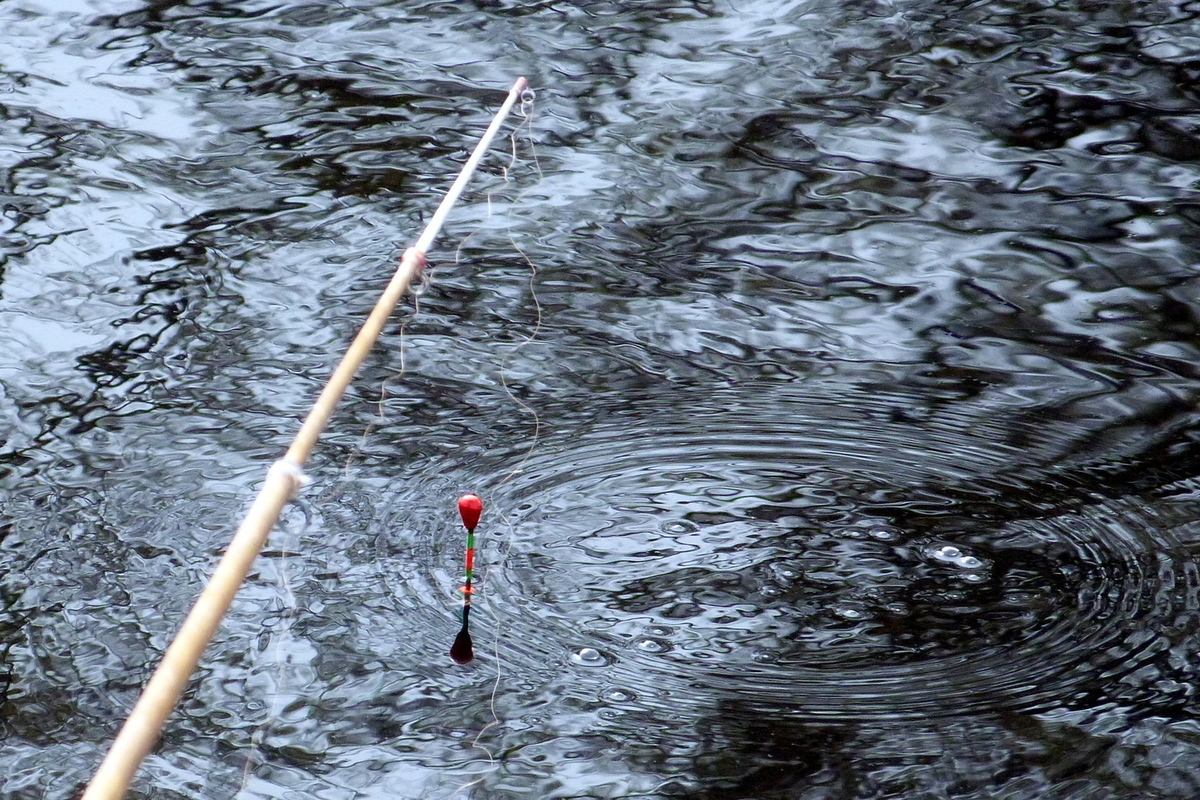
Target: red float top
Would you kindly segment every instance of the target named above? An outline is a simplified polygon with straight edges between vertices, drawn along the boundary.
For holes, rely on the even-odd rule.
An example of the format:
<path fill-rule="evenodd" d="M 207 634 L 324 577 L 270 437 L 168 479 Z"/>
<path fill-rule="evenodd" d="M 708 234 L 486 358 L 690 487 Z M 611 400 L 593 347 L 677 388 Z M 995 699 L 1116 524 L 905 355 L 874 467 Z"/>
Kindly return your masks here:
<path fill-rule="evenodd" d="M 481 499 L 477 496 L 472 494 L 467 494 L 458 499 L 458 508 L 464 525 L 468 531 L 472 531 L 477 527 L 482 512 L 483 506 Z"/>

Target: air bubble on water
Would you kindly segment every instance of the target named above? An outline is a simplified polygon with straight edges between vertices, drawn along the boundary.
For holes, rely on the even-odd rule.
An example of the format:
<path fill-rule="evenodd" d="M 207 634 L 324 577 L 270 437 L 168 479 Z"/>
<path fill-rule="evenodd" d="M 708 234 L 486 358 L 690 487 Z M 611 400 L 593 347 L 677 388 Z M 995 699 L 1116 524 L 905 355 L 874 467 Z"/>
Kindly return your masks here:
<path fill-rule="evenodd" d="M 931 557 L 937 560 L 945 562 L 953 562 L 962 557 L 963 553 L 959 548 L 951 545 L 946 545 L 932 549 L 930 552 Z"/>
<path fill-rule="evenodd" d="M 670 643 L 659 639 L 649 638 L 645 638 L 638 641 L 635 645 L 637 649 L 647 653 L 661 653 L 669 651 L 671 647 Z"/>
<path fill-rule="evenodd" d="M 932 549 L 927 553 L 931 558 L 945 563 L 952 564 L 963 569 L 976 570 L 984 567 L 985 563 L 982 559 L 965 553 L 958 547 L 951 545 L 944 545 Z"/>
<path fill-rule="evenodd" d="M 694 532 L 699 529 L 696 525 L 687 521 L 676 520 L 664 523 L 661 527 L 664 532 L 671 534 L 682 534 Z"/>
<path fill-rule="evenodd" d="M 876 526 L 869 529 L 869 535 L 876 540 L 885 541 L 895 541 L 898 537 L 898 533 L 892 529 L 880 526 Z"/>
<path fill-rule="evenodd" d="M 962 580 L 969 582 L 976 583 L 981 582 L 985 579 L 983 575 L 974 571 L 973 573 L 967 573 L 962 576 Z"/>
<path fill-rule="evenodd" d="M 605 666 L 611 662 L 606 656 L 596 649 L 588 647 L 584 647 L 571 654 L 570 658 L 571 662 L 579 666 L 594 667 Z"/>
<path fill-rule="evenodd" d="M 833 608 L 833 612 L 844 619 L 851 620 L 860 620 L 866 618 L 867 614 L 861 607 L 849 605 L 840 605 Z"/>
<path fill-rule="evenodd" d="M 602 694 L 602 699 L 609 702 L 620 703 L 629 702 L 636 699 L 636 694 L 630 691 L 618 688 L 612 688 Z"/>

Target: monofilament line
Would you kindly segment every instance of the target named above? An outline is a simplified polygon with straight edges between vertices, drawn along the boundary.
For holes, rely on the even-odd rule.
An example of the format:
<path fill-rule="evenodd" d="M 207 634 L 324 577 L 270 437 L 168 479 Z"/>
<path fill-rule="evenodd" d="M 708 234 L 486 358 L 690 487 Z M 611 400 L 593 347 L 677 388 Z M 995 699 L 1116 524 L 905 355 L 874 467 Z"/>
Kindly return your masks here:
<path fill-rule="evenodd" d="M 391 280 L 310 411 L 283 459 L 271 466 L 264 483 L 210 579 L 180 629 L 84 793 L 81 800 L 119 800 L 125 794 L 139 765 L 158 739 L 164 723 L 178 701 L 202 655 L 286 503 L 308 481 L 301 471 L 315 444 L 357 370 L 368 355 L 398 301 L 425 265 L 427 253 L 450 211 L 505 119 L 528 85 L 524 78 L 519 78 L 414 246 L 406 250 Z"/>

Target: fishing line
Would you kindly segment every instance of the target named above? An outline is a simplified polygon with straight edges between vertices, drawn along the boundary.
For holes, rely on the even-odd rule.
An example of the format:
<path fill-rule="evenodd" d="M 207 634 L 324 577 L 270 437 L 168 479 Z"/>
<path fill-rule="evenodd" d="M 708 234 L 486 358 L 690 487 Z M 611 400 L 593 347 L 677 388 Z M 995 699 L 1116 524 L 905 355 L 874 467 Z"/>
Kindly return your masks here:
<path fill-rule="evenodd" d="M 398 368 L 381 381 L 373 418 L 368 422 L 344 461 L 339 480 L 318 498 L 318 502 L 337 496 L 353 481 L 353 466 L 366 451 L 373 433 L 388 422 L 387 404 L 390 386 L 400 382 L 407 373 L 407 352 L 410 329 L 421 317 L 423 296 L 435 283 L 435 264 L 429 263 L 418 275 L 408 292 L 413 302 L 398 326 L 396 348 Z M 473 240 L 483 235 L 488 222 L 497 217 L 504 219 L 506 239 L 530 270 L 528 286 L 535 313 L 533 330 L 505 354 L 498 368 L 500 384 L 508 398 L 534 419 L 530 445 L 516 466 L 491 488 L 497 489 L 516 477 L 533 453 L 540 439 L 541 422 L 537 412 L 514 394 L 506 376 L 514 356 L 537 336 L 542 326 L 542 309 L 536 293 L 537 268 L 513 236 L 511 213 L 493 214 L 494 190 L 485 192 L 486 212 L 484 220 L 459 242 L 454 252 L 454 266 L 461 266 L 463 250 Z M 269 699 L 267 715 L 252 735 L 237 797 L 246 789 L 254 771 L 263 739 L 283 713 L 282 698 L 288 661 L 284 647 L 299 611 L 287 572 L 288 549 L 280 547 L 279 580 L 286 599 L 287 614 L 284 619 L 284 631 L 275 641 L 276 682 Z M 540 181 L 544 176 L 533 142 L 531 111 L 535 94 L 527 88 L 521 95 L 517 110 L 523 121 L 509 133 L 509 162 L 499 168 L 505 186 L 511 186 L 520 155 L 517 138 L 524 129 L 535 171 Z M 493 753 L 480 743 L 481 736 L 501 722 L 495 708 L 500 679 L 500 629 L 495 627 L 492 655 L 497 667 L 488 706 L 494 720 L 478 732 L 471 746 L 482 751 L 489 767 L 497 765 Z M 476 586 L 473 572 L 474 528 L 469 530 L 468 549 L 471 553 L 463 609 L 464 631 Z M 501 513 L 500 518 L 510 531 L 501 549 L 506 556 L 515 538 L 515 529 Z M 395 603 L 395 594 L 386 569 L 380 574 L 387 596 Z M 493 620 L 499 618 L 490 599 L 484 594 L 484 606 Z M 510 208 L 517 205 L 531 187 L 517 194 L 509 204 Z M 488 567 L 484 575 L 502 567 L 502 562 Z M 457 788 L 467 788 L 483 779 L 476 779 Z M 306 528 L 310 509 L 305 508 Z"/>
<path fill-rule="evenodd" d="M 485 233 L 488 223 L 495 219 L 503 220 L 505 239 L 528 270 L 527 286 L 534 317 L 532 329 L 504 353 L 497 369 L 499 383 L 506 397 L 531 419 L 532 429 L 527 447 L 519 460 L 488 491 L 495 492 L 518 476 L 540 443 L 542 424 L 539 414 L 529 403 L 517 396 L 510 376 L 514 359 L 542 332 L 544 312 L 537 294 L 538 269 L 525 249 L 518 244 L 511 211 L 534 186 L 517 193 L 502 212 L 495 209 L 496 190 L 485 192 L 486 210 L 484 220 L 459 242 L 454 252 L 453 264 L 460 268 L 464 263 L 464 250 Z M 500 610 L 487 593 L 479 593 L 478 588 L 491 574 L 503 569 L 516 538 L 516 527 L 507 514 L 489 509 L 497 523 L 490 527 L 507 531 L 504 539 L 491 552 L 500 554 L 500 559 L 490 561 L 482 576 L 474 573 L 474 531 L 468 528 L 468 576 L 464 587 L 462 612 L 465 631 L 472 601 L 479 601 L 492 623 L 491 654 L 496 670 L 488 700 L 492 721 L 478 731 L 472 742 L 489 768 L 496 767 L 496 757 L 482 742 L 483 736 L 502 722 L 496 706 L 504 669 L 501 644 L 503 633 Z M 412 327 L 421 320 L 423 295 L 437 283 L 435 265 L 429 264 L 409 291 L 414 302 L 400 323 L 395 347 L 399 364 L 397 370 L 383 379 L 374 403 L 374 414 L 345 458 L 338 486 L 330 488 L 330 493 L 338 494 L 353 482 L 354 466 L 368 449 L 372 434 L 388 422 L 390 387 L 401 381 L 408 372 L 407 354 Z M 529 158 L 539 183 L 544 175 L 532 136 L 534 94 L 528 90 L 521 95 L 518 110 L 523 121 L 509 133 L 509 159 L 498 171 L 505 187 L 512 186 L 522 154 L 522 143 L 527 141 Z M 282 677 L 286 667 L 286 656 L 279 655 L 280 681 L 274 689 L 269 717 L 260 727 L 248 758 L 243 783 L 243 788 L 253 772 L 253 757 L 266 733 L 282 711 L 276 698 L 282 696 Z M 396 598 L 387 569 L 380 572 L 387 597 L 394 603 Z M 469 787 L 483 778 L 476 779 L 458 788 Z"/>
<path fill-rule="evenodd" d="M 355 447 L 348 454 L 342 470 L 342 483 L 351 482 L 351 472 L 355 459 L 363 453 L 367 446 L 372 432 L 379 426 L 387 423 L 386 405 L 389 384 L 397 382 L 406 374 L 406 336 L 409 326 L 416 322 L 421 312 L 421 299 L 432 284 L 433 265 L 429 265 L 420 274 L 407 293 L 413 298 L 413 308 L 402 320 L 398 330 L 397 354 L 399 361 L 399 369 L 381 380 L 378 398 L 375 402 L 376 409 L 375 416 L 365 427 Z"/>
<path fill-rule="evenodd" d="M 511 210 L 503 214 L 506 237 L 510 246 L 520 257 L 529 271 L 527 287 L 534 312 L 534 323 L 529 332 L 505 353 L 498 368 L 498 375 L 501 386 L 509 400 L 533 419 L 529 445 L 520 459 L 499 481 L 488 486 L 493 494 L 522 473 L 525 465 L 532 456 L 540 442 L 542 425 L 540 416 L 530 404 L 517 397 L 508 376 L 512 362 L 517 355 L 537 338 L 543 326 L 543 309 L 537 294 L 537 267 L 528 254 L 516 241 Z M 487 706 L 493 720 L 479 730 L 472 741 L 472 746 L 484 753 L 489 767 L 494 768 L 497 762 L 493 754 L 482 742 L 483 737 L 492 729 L 503 724 L 498 711 L 497 702 L 505 666 L 500 652 L 503 636 L 502 611 L 486 592 L 479 596 L 492 624 L 491 651 L 495 672 Z M 522 95 L 518 112 L 525 121 L 510 133 L 510 161 L 501 173 L 508 184 L 518 159 L 518 135 L 525 128 L 531 158 L 538 178 L 534 185 L 520 192 L 509 205 L 510 209 L 519 206 L 521 199 L 544 179 L 532 134 L 534 93 L 527 89 Z M 516 538 L 516 525 L 504 510 L 500 509 L 495 512 L 506 535 L 500 546 L 492 551 L 499 554 L 499 558 L 489 563 L 484 573 L 485 578 L 504 569 Z M 482 781 L 481 777 L 457 788 L 464 789 Z M 468 613 L 464 609 L 464 622 Z"/>
<path fill-rule="evenodd" d="M 174 710 L 269 535 L 278 522 L 284 508 L 310 480 L 303 469 L 352 381 L 378 340 L 394 308 L 416 276 L 425 268 L 429 251 L 466 186 L 528 84 L 523 76 L 515 82 L 414 244 L 407 249 L 373 307 L 312 404 L 283 456 L 273 462 L 223 554 L 85 788 L 82 800 L 121 800 L 146 756 L 152 751 L 170 714 Z"/>
<path fill-rule="evenodd" d="M 375 419 L 364 428 L 358 444 L 347 456 L 343 472 L 343 479 L 349 481 L 351 468 L 356 457 L 362 454 L 376 425 L 384 424 L 387 420 L 385 405 L 388 385 L 399 381 L 406 372 L 406 352 L 405 339 L 409 326 L 418 320 L 421 310 L 421 298 L 434 283 L 435 264 L 430 263 L 420 274 L 408 293 L 413 299 L 413 310 L 402 320 L 398 332 L 397 355 L 400 363 L 399 369 L 381 382 Z M 517 110 L 523 121 L 509 133 L 510 151 L 509 164 L 500 168 L 503 181 L 507 186 L 512 183 L 511 173 L 515 170 L 519 157 L 517 138 L 523 128 L 529 143 L 530 155 L 540 183 L 544 176 L 532 137 L 532 109 L 536 96 L 533 90 L 526 88 L 520 95 Z M 453 264 L 461 266 L 463 249 L 485 230 L 485 224 L 493 218 L 493 191 L 489 190 L 484 193 L 487 211 L 484 221 L 461 240 L 455 248 Z M 533 264 L 517 244 L 512 234 L 511 215 L 506 212 L 504 216 L 508 241 L 536 274 Z M 531 294 L 538 316 L 534 328 L 541 328 L 541 310 L 533 285 L 534 274 L 530 277 Z M 513 400 L 532 414 L 532 409 L 517 399 L 505 385 L 505 390 Z M 525 189 L 514 198 L 511 205 L 516 205 L 530 189 Z M 501 382 L 503 382 L 506 362 L 501 365 Z"/>
<path fill-rule="evenodd" d="M 262 751 L 262 743 L 267 734 L 282 715 L 284 708 L 282 701 L 290 660 L 286 646 L 292 642 L 293 627 L 299 615 L 299 606 L 289 575 L 289 557 L 293 554 L 300 556 L 303 535 L 310 528 L 312 521 L 312 507 L 302 496 L 298 496 L 291 505 L 301 513 L 301 523 L 294 533 L 290 530 L 286 518 L 275 530 L 280 533 L 276 564 L 277 582 L 283 596 L 283 609 L 282 624 L 279 632 L 273 636 L 272 661 L 275 668 L 274 683 L 268 695 L 264 719 L 252 732 L 239 786 L 233 797 L 238 798 L 247 788 L 257 763 L 267 763 Z M 294 547 L 289 547 L 289 539 L 294 539 Z M 264 551 L 263 556 L 272 554 Z"/>
<path fill-rule="evenodd" d="M 529 332 L 504 354 L 498 367 L 499 382 L 509 400 L 533 419 L 529 445 L 519 460 L 498 482 L 488 485 L 493 494 L 520 474 L 540 443 L 542 425 L 540 416 L 534 408 L 515 394 L 508 376 L 513 359 L 539 335 L 543 326 L 543 309 L 537 294 L 538 271 L 534 262 L 515 239 L 511 209 L 519 206 L 521 199 L 544 179 L 532 133 L 534 93 L 527 88 L 521 95 L 518 112 L 524 121 L 510 133 L 510 162 L 501 172 L 505 184 L 510 184 L 519 156 L 518 138 L 523 128 L 528 142 L 530 156 L 538 178 L 534 185 L 518 193 L 503 215 L 506 236 L 509 245 L 519 256 L 529 271 L 527 286 L 534 312 L 534 323 Z M 470 566 L 464 571 L 472 577 L 464 586 L 463 626 L 452 649 L 459 648 L 465 632 L 472 602 L 480 598 L 492 622 L 491 653 L 495 670 L 488 705 L 492 720 L 477 732 L 470 745 L 483 753 L 489 770 L 498 766 L 494 754 L 481 741 L 491 729 L 502 724 L 497 707 L 498 692 L 504 675 L 504 663 L 500 653 L 503 638 L 502 613 L 488 593 L 478 593 L 474 578 L 474 526 L 480 522 L 475 503 L 480 499 L 472 494 L 459 499 L 459 509 L 468 532 L 466 563 Z M 516 525 L 502 509 L 492 512 L 498 517 L 501 529 L 507 531 L 504 541 L 491 552 L 499 552 L 499 559 L 489 562 L 482 578 L 503 570 L 516 538 Z M 478 229 L 456 249 L 455 263 L 460 265 L 463 246 L 482 229 Z M 480 783 L 484 778 L 480 776 L 455 788 L 460 791 Z M 488 219 L 492 216 L 491 201 L 493 196 L 488 193 Z M 468 501 L 470 510 L 463 511 L 463 501 Z"/>

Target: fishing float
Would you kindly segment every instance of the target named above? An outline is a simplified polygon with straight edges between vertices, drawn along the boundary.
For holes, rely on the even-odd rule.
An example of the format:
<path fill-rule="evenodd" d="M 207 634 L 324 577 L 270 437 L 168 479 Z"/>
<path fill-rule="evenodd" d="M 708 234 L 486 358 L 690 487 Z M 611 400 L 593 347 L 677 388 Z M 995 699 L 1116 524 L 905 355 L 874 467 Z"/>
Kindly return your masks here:
<path fill-rule="evenodd" d="M 467 494 L 458 499 L 458 507 L 463 524 L 467 531 L 465 555 L 465 579 L 461 590 L 464 596 L 462 615 L 462 627 L 454 641 L 450 650 L 451 658 L 458 664 L 466 664 L 473 660 L 473 645 L 469 630 L 469 617 L 473 591 L 475 544 L 475 530 L 478 525 L 483 507 L 481 499 L 474 494 Z"/>

